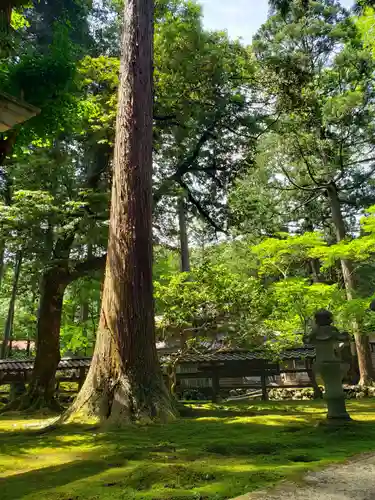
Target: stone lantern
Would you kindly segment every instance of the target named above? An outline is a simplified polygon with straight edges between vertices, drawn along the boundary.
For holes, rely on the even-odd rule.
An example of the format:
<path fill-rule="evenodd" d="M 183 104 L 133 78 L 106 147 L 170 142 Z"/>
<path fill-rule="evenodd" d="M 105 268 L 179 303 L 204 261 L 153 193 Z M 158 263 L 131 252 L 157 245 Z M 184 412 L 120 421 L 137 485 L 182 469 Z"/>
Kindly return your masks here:
<path fill-rule="evenodd" d="M 340 333 L 338 329 L 333 325 L 333 315 L 328 311 L 323 309 L 316 312 L 314 317 L 315 323 L 310 334 L 306 335 L 306 342 L 315 346 L 316 354 L 315 371 L 320 375 L 323 380 L 325 391 L 324 399 L 326 400 L 328 412 L 327 417 L 329 420 L 342 421 L 349 421 L 350 417 L 346 409 L 345 400 L 345 396 L 342 385 L 343 378 L 348 369 L 348 365 L 343 362 L 340 352 L 343 345 L 349 344 L 350 338 L 347 333 Z"/>

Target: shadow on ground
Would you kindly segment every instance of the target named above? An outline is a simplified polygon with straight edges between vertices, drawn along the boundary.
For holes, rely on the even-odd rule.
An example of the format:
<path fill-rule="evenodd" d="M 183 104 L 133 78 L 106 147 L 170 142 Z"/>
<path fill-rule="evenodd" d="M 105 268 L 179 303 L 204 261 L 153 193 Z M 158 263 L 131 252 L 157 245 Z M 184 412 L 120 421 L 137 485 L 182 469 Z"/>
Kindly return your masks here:
<path fill-rule="evenodd" d="M 316 425 L 322 418 L 323 406 L 315 403 L 277 404 L 238 407 L 205 405 L 195 409 L 196 414 L 169 425 L 135 426 L 116 431 L 104 432 L 76 424 L 62 427 L 48 433 L 40 434 L 30 431 L 2 432 L 0 444 L 0 500 L 33 500 L 44 498 L 55 500 L 106 500 L 112 499 L 141 500 L 194 500 L 201 499 L 224 500 L 253 490 L 271 485 L 283 478 L 291 478 L 313 468 L 344 459 L 357 453 L 374 450 L 375 444 L 375 418 L 371 412 L 367 421 L 336 428 Z M 365 415 L 368 410 L 372 411 L 373 401 L 350 406 Z M 8 422 L 12 428 L 14 419 Z"/>

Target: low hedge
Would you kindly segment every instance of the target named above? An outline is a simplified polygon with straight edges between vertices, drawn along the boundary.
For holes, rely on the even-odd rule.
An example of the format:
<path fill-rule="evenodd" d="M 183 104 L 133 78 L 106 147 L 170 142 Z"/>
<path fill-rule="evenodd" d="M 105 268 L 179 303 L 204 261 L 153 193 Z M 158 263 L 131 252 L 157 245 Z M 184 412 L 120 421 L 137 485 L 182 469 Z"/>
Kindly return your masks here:
<path fill-rule="evenodd" d="M 270 400 L 314 400 L 314 392 L 313 388 L 273 388 L 268 391 L 268 395 Z"/>
<path fill-rule="evenodd" d="M 274 400 L 310 400 L 314 399 L 314 392 L 312 388 L 274 388 L 268 391 L 269 399 Z M 371 386 L 365 387 L 357 385 L 344 385 L 343 387 L 346 399 L 358 399 L 370 397 L 375 397 L 375 386 Z M 324 393 L 324 387 L 320 386 L 323 395 Z"/>

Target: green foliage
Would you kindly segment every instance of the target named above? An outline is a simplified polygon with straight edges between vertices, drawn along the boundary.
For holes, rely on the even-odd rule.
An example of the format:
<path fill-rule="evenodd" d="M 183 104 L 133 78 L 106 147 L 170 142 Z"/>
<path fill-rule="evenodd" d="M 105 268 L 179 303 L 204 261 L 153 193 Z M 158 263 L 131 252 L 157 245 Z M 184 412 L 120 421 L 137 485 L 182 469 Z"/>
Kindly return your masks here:
<path fill-rule="evenodd" d="M 282 350 L 285 346 L 290 345 L 303 344 L 302 337 L 311 327 L 313 315 L 318 310 L 323 308 L 328 309 L 336 315 L 340 310 L 346 299 L 344 291 L 339 289 L 337 285 L 329 285 L 322 283 L 312 283 L 309 280 L 295 277 L 281 280 L 271 286 L 270 297 L 274 305 L 272 312 L 265 321 L 265 324 L 269 329 L 271 333 L 271 341 L 274 348 Z"/>
<path fill-rule="evenodd" d="M 258 260 L 258 269 L 259 275 L 263 275 L 287 278 L 289 276 L 292 269 L 299 269 L 309 261 L 309 249 L 317 250 L 321 247 L 325 248 L 326 244 L 323 239 L 322 235 L 318 233 L 304 233 L 303 235 L 289 236 L 287 234 L 279 235 L 279 238 L 269 238 L 264 240 L 259 244 L 252 247 L 251 250 L 256 256 Z"/>
<path fill-rule="evenodd" d="M 259 77 L 264 95 L 272 102 L 275 121 L 271 129 L 258 145 L 256 178 L 260 181 L 260 189 L 246 177 L 232 196 L 241 195 L 243 202 L 232 201 L 234 212 L 240 214 L 241 220 L 259 219 L 252 207 L 260 208 L 266 228 L 277 230 L 277 225 L 291 223 L 301 231 L 318 228 L 326 232 L 332 208 L 325 195 L 328 185 L 335 185 L 339 193 L 343 211 L 351 225 L 355 224 L 356 210 L 366 208 L 374 201 L 373 185 L 371 181 L 374 120 L 374 110 L 370 102 L 375 94 L 374 87 L 374 64 L 370 52 L 363 46 L 359 31 L 347 12 L 331 0 L 308 3 L 307 10 L 295 2 L 286 17 L 278 13 L 268 19 L 256 35 L 253 48 L 259 65 Z M 251 169 L 248 177 L 255 177 Z"/>
<path fill-rule="evenodd" d="M 180 262 L 179 264 L 180 257 L 177 251 L 172 251 L 169 249 L 162 246 L 156 246 L 154 249 L 154 259 L 153 272 L 154 280 L 162 283 L 165 278 L 168 282 L 172 275 L 179 273 L 180 269 Z"/>
<path fill-rule="evenodd" d="M 61 331 L 60 346 L 62 354 L 68 353 L 72 353 L 76 355 L 91 355 L 94 347 L 97 327 L 99 321 L 100 303 L 101 281 L 92 277 L 77 280 L 70 285 L 65 293 Z"/>
<path fill-rule="evenodd" d="M 11 27 L 15 30 L 17 31 L 30 26 L 30 24 L 26 18 L 23 14 L 23 13 L 18 10 L 13 9 L 11 19 Z"/>
<path fill-rule="evenodd" d="M 204 30 L 201 7 L 189 0 L 156 1 L 155 45 L 154 152 L 155 300 L 161 328 L 166 336 L 183 330 L 201 338 L 223 332 L 232 344 L 253 346 L 268 338 L 267 347 L 274 351 L 299 342 L 316 308 L 330 307 L 340 328 L 350 329 L 354 317 L 366 333 L 375 326 L 367 309 L 375 277 L 373 266 L 375 223 L 375 209 L 368 209 L 359 238 L 356 231 L 359 212 L 374 203 L 373 163 L 374 111 L 374 70 L 372 32 L 373 12 L 367 11 L 356 21 L 334 1 L 305 2 L 273 3 L 274 13 L 258 33 L 251 48 L 230 40 L 225 33 Z M 106 246 L 111 162 L 117 103 L 121 1 L 104 0 L 93 8 L 90 1 L 63 0 L 56 2 L 33 2 L 12 12 L 15 57 L 11 54 L 0 62 L 0 87 L 40 107 L 42 113 L 19 128 L 16 144 L 1 170 L 0 238 L 5 244 L 5 273 L 0 296 L 0 325 L 5 322 L 15 252 L 23 247 L 25 254 L 14 326 L 15 336 L 35 336 L 39 279 L 44 271 L 58 265 L 70 267 L 87 257 L 101 254 Z M 61 352 L 90 353 L 97 328 L 100 300 L 100 275 L 70 283 L 65 294 L 61 333 Z M 178 252 L 172 249 L 179 233 L 176 229 L 176 199 L 183 194 L 186 198 L 192 273 L 180 274 Z M 329 204 L 324 194 L 332 181 L 337 187 L 349 237 L 336 245 Z M 346 302 L 337 266 L 339 259 L 352 260 L 363 275 L 353 302 Z M 237 238 L 216 239 L 216 231 L 229 227 Z M 319 276 L 312 276 L 312 258 Z"/>
<path fill-rule="evenodd" d="M 79 322 L 81 324 L 63 324 L 60 331 L 60 348 L 62 355 L 68 356 L 67 355 L 71 354 L 83 356 L 88 355 L 86 356 L 92 355 L 94 343 L 95 343 L 95 337 L 92 332 L 90 323 Z M 89 336 L 86 332 L 90 327 Z"/>
<path fill-rule="evenodd" d="M 111 57 L 107 57 L 103 55 L 96 58 L 86 56 L 80 63 L 78 68 L 81 88 L 86 93 L 86 98 L 80 101 L 79 106 L 82 118 L 87 125 L 95 133 L 98 141 L 113 141 L 115 120 L 117 107 L 117 99 L 118 77 L 120 64 L 118 58 Z M 100 90 L 98 93 L 98 86 Z"/>
<path fill-rule="evenodd" d="M 359 237 L 355 238 L 348 238 L 333 245 L 316 247 L 311 249 L 310 256 L 318 258 L 322 260 L 324 269 L 334 265 L 339 259 L 347 259 L 358 263 L 363 262 L 371 262 L 373 258 L 375 250 L 375 206 L 371 206 L 366 210 L 367 215 L 361 218 L 360 222 L 362 231 Z"/>
<path fill-rule="evenodd" d="M 371 8 L 366 8 L 362 15 L 358 18 L 356 22 L 359 30 L 362 36 L 364 43 L 367 48 L 371 50 L 374 57 L 375 55 L 375 27 L 374 10 Z"/>
<path fill-rule="evenodd" d="M 155 282 L 155 295 L 162 317 L 159 327 L 168 334 L 168 330 L 177 330 L 189 332 L 202 337 L 220 332 L 228 333 L 228 341 L 236 339 L 239 343 L 252 342 L 261 335 L 259 318 L 264 308 L 264 293 L 256 279 L 249 277 L 245 280 L 243 276 L 228 271 L 226 267 L 222 265 L 211 266 L 207 264 L 193 270 L 191 273 L 179 273 L 166 280 Z"/>

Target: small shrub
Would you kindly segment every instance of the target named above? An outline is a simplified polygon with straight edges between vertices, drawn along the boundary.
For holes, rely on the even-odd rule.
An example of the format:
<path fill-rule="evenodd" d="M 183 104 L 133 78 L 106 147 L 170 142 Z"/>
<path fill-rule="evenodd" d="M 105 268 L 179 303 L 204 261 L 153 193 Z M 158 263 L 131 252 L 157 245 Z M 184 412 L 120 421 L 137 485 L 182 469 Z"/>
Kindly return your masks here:
<path fill-rule="evenodd" d="M 269 391 L 269 399 L 274 400 L 314 400 L 314 392 L 313 388 L 284 388 L 278 387 L 280 388 L 274 388 Z"/>
<path fill-rule="evenodd" d="M 269 400 L 314 400 L 314 392 L 313 388 L 285 388 L 280 387 L 269 390 Z M 362 399 L 368 397 L 375 397 L 375 386 L 364 387 L 357 385 L 343 385 L 344 394 L 346 399 Z M 322 391 L 322 394 L 324 394 L 324 388 L 320 387 Z"/>

